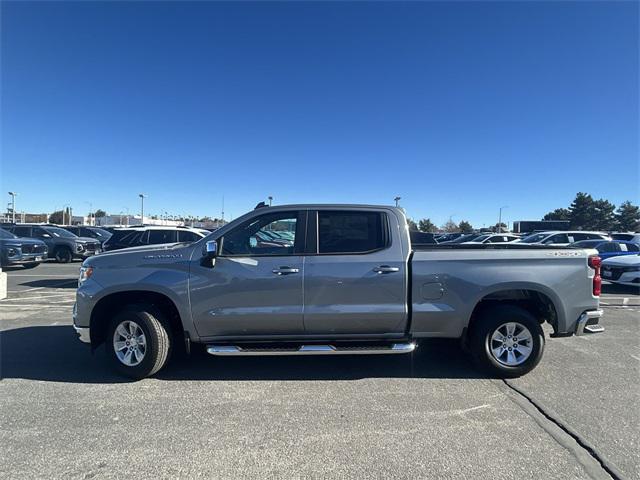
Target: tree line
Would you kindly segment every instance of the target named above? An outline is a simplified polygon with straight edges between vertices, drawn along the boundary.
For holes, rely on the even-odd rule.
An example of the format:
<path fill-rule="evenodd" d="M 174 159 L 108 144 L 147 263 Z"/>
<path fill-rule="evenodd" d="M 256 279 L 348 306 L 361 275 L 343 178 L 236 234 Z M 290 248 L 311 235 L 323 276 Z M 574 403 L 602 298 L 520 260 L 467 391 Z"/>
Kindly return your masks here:
<path fill-rule="evenodd" d="M 600 199 L 594 200 L 590 194 L 578 192 L 572 203 L 566 208 L 558 208 L 544 215 L 543 220 L 561 220 L 570 221 L 570 229 L 581 230 L 610 231 L 631 231 L 636 232 L 640 231 L 640 207 L 627 200 L 617 207 L 606 199 Z M 411 230 L 433 233 L 438 232 L 455 232 L 470 233 L 474 231 L 474 227 L 468 221 L 463 220 L 457 224 L 450 219 L 440 227 L 436 226 L 429 218 L 423 218 L 417 222 L 408 218 L 408 223 Z M 498 224 L 491 226 L 491 231 L 499 231 Z M 507 226 L 502 222 L 500 230 L 505 231 Z"/>

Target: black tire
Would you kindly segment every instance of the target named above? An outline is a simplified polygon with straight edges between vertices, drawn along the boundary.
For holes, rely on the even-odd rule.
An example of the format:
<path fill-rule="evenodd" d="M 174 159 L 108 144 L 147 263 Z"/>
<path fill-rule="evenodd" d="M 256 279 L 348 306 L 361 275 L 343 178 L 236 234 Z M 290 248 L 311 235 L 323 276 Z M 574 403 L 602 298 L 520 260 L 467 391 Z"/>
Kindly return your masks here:
<path fill-rule="evenodd" d="M 23 264 L 23 268 L 26 269 L 31 269 L 36 267 L 41 263 L 39 262 L 32 262 L 34 263 L 29 263 Z"/>
<path fill-rule="evenodd" d="M 68 263 L 72 261 L 73 257 L 71 250 L 65 247 L 61 247 L 57 249 L 56 250 L 54 256 L 56 261 L 59 263 Z"/>
<path fill-rule="evenodd" d="M 105 344 L 108 361 L 119 374 L 136 380 L 145 378 L 153 375 L 162 369 L 168 361 L 171 352 L 172 342 L 171 329 L 161 313 L 149 305 L 134 305 L 126 308 L 115 316 L 110 323 Z M 146 338 L 146 347 L 144 356 L 138 365 L 128 366 L 119 359 L 116 353 L 114 345 L 114 335 L 118 326 L 123 322 L 134 322 L 141 328 Z"/>
<path fill-rule="evenodd" d="M 474 320 L 468 335 L 468 348 L 475 362 L 484 370 L 492 376 L 503 378 L 512 378 L 522 376 L 535 368 L 542 358 L 545 342 L 544 333 L 540 324 L 532 314 L 526 310 L 514 305 L 502 305 L 488 308 L 482 311 Z M 530 346 L 531 350 L 528 357 L 518 365 L 506 365 L 506 353 L 500 360 L 496 358 L 490 348 L 496 345 L 495 340 L 491 341 L 492 335 L 502 326 L 513 321 L 527 328 L 531 335 L 531 340 L 522 346 Z M 516 356 L 519 344 L 513 348 L 513 355 Z M 522 332 L 518 327 L 515 333 Z"/>

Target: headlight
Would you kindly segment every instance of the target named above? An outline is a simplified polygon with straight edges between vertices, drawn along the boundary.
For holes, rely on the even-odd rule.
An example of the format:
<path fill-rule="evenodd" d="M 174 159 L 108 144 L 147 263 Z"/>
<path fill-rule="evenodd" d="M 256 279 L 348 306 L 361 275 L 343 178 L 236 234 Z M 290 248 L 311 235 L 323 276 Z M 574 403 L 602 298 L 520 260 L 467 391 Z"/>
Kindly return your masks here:
<path fill-rule="evenodd" d="M 84 267 L 84 266 L 80 268 L 80 272 L 78 281 L 78 285 L 82 284 L 85 281 L 91 277 L 93 273 L 93 267 Z"/>
<path fill-rule="evenodd" d="M 12 257 L 20 255 L 21 251 L 21 249 L 16 247 L 10 247 L 7 249 L 7 253 L 8 257 Z"/>
<path fill-rule="evenodd" d="M 84 249 L 83 245 L 79 244 L 77 244 L 76 247 L 76 251 L 79 252 L 83 251 Z"/>

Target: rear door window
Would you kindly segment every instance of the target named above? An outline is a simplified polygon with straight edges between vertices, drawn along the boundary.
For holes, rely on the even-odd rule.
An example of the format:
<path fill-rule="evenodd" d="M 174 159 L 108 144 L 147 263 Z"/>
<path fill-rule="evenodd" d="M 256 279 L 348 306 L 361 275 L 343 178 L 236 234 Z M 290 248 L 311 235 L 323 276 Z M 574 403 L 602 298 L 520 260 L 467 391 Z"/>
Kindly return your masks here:
<path fill-rule="evenodd" d="M 365 253 L 377 251 L 388 246 L 389 238 L 386 216 L 380 212 L 352 211 L 318 211 L 318 254 L 336 254 Z"/>
<path fill-rule="evenodd" d="M 177 242 L 177 230 L 155 230 L 149 230 L 148 244 L 156 244 L 173 243 Z"/>
<path fill-rule="evenodd" d="M 551 237 L 547 240 L 542 243 L 546 244 L 555 244 L 570 243 L 570 240 L 567 234 L 556 234 Z"/>
<path fill-rule="evenodd" d="M 598 250 L 598 251 L 602 253 L 609 252 L 615 252 L 619 251 L 618 248 L 617 244 L 613 243 L 604 243 L 599 245 Z"/>
<path fill-rule="evenodd" d="M 178 241 L 181 242 L 193 242 L 199 240 L 201 237 L 195 233 L 190 231 L 179 231 L 178 234 Z"/>
<path fill-rule="evenodd" d="M 30 237 L 31 235 L 31 227 L 21 226 L 17 226 L 13 228 L 12 233 L 19 237 Z"/>

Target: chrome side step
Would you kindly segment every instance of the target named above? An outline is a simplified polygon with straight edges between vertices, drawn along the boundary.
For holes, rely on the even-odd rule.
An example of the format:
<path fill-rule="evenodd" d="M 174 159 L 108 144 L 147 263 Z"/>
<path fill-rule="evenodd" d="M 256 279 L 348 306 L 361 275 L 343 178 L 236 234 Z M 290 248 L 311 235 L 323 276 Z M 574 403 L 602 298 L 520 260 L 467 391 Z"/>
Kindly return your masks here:
<path fill-rule="evenodd" d="M 384 354 L 398 354 L 409 353 L 415 350 L 417 344 L 413 343 L 395 343 L 388 346 L 349 346 L 319 345 L 302 345 L 298 347 L 289 348 L 267 347 L 243 347 L 232 345 L 207 345 L 207 352 L 212 355 L 221 356 L 272 356 L 295 355 L 361 355 Z"/>

